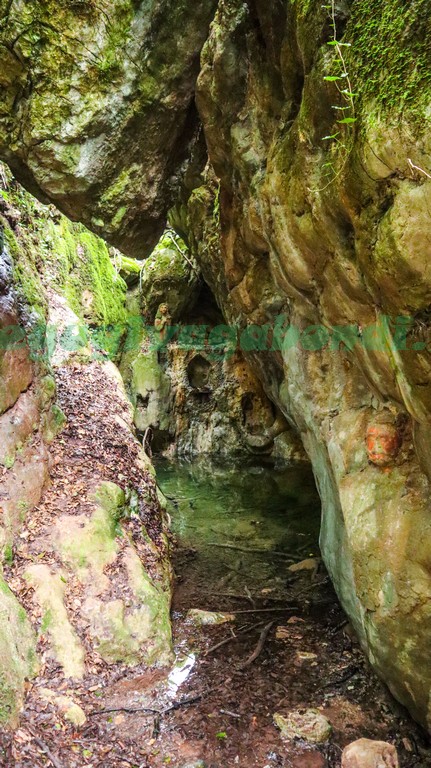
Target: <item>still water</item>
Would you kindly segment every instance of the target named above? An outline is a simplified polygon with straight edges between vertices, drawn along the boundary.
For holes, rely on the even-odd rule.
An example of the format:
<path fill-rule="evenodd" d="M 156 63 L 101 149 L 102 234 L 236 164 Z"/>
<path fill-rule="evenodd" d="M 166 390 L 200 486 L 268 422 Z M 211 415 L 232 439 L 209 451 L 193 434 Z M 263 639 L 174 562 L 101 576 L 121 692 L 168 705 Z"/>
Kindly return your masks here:
<path fill-rule="evenodd" d="M 192 461 L 159 459 L 155 462 L 159 486 L 168 500 L 173 530 L 182 549 L 190 548 L 195 556 L 186 575 L 193 580 L 212 583 L 212 588 L 229 585 L 230 590 L 260 590 L 264 588 L 276 588 L 283 580 L 291 563 L 318 554 L 318 542 L 320 518 L 320 502 L 311 471 L 307 465 L 281 466 L 249 460 L 222 462 L 205 459 Z"/>

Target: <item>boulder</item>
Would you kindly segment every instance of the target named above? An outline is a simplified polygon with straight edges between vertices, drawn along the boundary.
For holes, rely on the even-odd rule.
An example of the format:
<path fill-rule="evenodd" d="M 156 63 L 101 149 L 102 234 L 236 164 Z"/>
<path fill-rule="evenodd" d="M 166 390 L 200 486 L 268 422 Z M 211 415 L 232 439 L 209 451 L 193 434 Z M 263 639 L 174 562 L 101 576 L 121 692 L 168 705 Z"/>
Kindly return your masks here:
<path fill-rule="evenodd" d="M 187 614 L 187 620 L 191 623 L 197 626 L 210 626 L 219 625 L 233 621 L 235 621 L 235 615 L 233 614 L 218 612 L 212 612 L 196 609 L 190 609 Z"/>
<path fill-rule="evenodd" d="M 291 740 L 297 738 L 302 739 L 311 743 L 324 743 L 330 739 L 332 732 L 332 727 L 329 721 L 317 709 L 310 709 L 303 711 L 296 711 L 289 713 L 286 717 L 276 712 L 273 717 L 275 725 L 279 728 L 283 738 Z"/>
<path fill-rule="evenodd" d="M 341 768 L 399 768 L 399 764 L 397 752 L 394 746 L 386 742 L 369 740 L 364 738 L 353 742 L 343 750 Z"/>
<path fill-rule="evenodd" d="M 74 220 L 78 219 L 131 255 L 139 257 L 154 246 L 163 229 L 166 214 L 180 185 L 188 148 L 196 143 L 199 122 L 193 101 L 201 51 L 216 7 L 216 0 L 203 0 L 199 2 L 162 0 L 113 2 L 110 7 L 108 24 L 104 8 L 95 2 L 78 3 L 54 2 L 23 4 L 15 0 L 8 5 L 8 20 L 0 32 L 0 44 L 6 52 L 1 79 L 0 114 L 0 153 L 36 195 L 52 201 Z M 30 94 L 24 86 L 30 71 L 39 84 Z M 26 138 L 16 142 L 18 134 Z"/>

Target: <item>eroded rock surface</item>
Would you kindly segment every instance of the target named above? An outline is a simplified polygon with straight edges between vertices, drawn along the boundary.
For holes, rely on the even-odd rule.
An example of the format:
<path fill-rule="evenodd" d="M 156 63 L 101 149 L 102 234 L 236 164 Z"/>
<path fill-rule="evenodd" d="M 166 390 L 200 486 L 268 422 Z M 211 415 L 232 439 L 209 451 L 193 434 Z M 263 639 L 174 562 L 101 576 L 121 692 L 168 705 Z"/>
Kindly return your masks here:
<path fill-rule="evenodd" d="M 431 511 L 429 500 L 429 355 L 427 348 L 429 292 L 427 258 L 430 221 L 426 208 L 431 183 L 423 171 L 413 171 L 409 162 L 429 172 L 429 133 L 414 127 L 427 125 L 426 65 L 415 49 L 418 32 L 426 33 L 419 5 L 408 14 L 392 2 L 392 19 L 384 16 L 392 34 L 382 59 L 378 56 L 380 28 L 372 28 L 368 3 L 357 1 L 349 6 L 335 3 L 337 36 L 352 47 L 344 49 L 355 98 L 355 123 L 337 124 L 336 106 L 347 106 L 327 77 L 338 76 L 329 45 L 331 30 L 327 10 L 309 3 L 221 3 L 203 54 L 197 100 L 216 177 L 193 193 L 188 208 L 203 273 L 230 323 L 278 326 L 281 315 L 290 329 L 283 345 L 268 341 L 267 351 L 249 354 L 273 400 L 298 427 L 313 465 L 322 499 L 321 550 L 338 592 L 372 663 L 396 695 L 428 727 L 431 680 L 427 648 L 431 630 L 430 597 L 430 550 L 427 544 Z M 401 67 L 406 89 L 414 96 L 404 108 L 386 77 L 364 78 L 371 61 L 366 49 L 375 55 L 374 66 L 398 78 Z M 366 436 L 383 421 L 392 435 L 383 461 L 370 462 Z M 380 347 L 372 349 L 370 327 L 379 323 Z M 407 315 L 422 321 L 409 336 Z M 343 147 L 323 138 L 338 131 Z M 218 226 L 221 234 L 220 249 L 213 245 Z M 347 346 L 339 337 L 353 327 Z M 401 49 L 404 63 L 395 62 Z"/>
<path fill-rule="evenodd" d="M 216 4 L 215 0 L 204 0 L 198 3 L 169 0 L 102 2 L 23 2 L 2 3 L 0 35 L 3 66 L 0 82 L 1 89 L 0 152 L 20 178 L 37 194 L 52 201 L 73 219 L 84 221 L 89 227 L 138 256 L 154 245 L 163 228 L 166 209 L 172 204 L 189 152 L 198 138 L 199 125 L 193 98 L 201 51 Z"/>

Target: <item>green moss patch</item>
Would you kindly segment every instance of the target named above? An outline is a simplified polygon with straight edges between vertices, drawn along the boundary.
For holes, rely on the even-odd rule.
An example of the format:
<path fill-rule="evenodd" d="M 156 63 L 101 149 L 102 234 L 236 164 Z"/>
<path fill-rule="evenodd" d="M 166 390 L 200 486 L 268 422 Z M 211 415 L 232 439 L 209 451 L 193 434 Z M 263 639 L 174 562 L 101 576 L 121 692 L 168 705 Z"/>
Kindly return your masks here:
<path fill-rule="evenodd" d="M 416 0 L 412 3 L 401 0 L 356 0 L 351 7 L 351 15 L 346 32 L 346 39 L 351 43 L 348 58 L 353 88 L 363 100 L 374 102 L 377 109 L 387 112 L 393 110 L 398 119 L 401 110 L 421 124 L 424 119 L 424 111 L 429 103 L 431 92 L 431 19 L 428 0 Z"/>
<path fill-rule="evenodd" d="M 16 724 L 19 711 L 22 704 L 25 679 L 31 677 L 36 671 L 36 640 L 24 609 L 20 605 L 6 583 L 2 575 L 0 573 L 0 725 L 12 725 Z"/>

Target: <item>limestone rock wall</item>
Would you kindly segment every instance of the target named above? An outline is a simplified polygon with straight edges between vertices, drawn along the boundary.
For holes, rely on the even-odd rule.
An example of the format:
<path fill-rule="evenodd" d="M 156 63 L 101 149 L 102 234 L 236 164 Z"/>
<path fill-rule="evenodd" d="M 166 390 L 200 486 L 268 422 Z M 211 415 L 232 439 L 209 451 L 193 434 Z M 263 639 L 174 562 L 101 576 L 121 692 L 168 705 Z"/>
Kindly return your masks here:
<path fill-rule="evenodd" d="M 143 265 L 137 285 L 129 290 L 126 302 L 129 313 L 129 331 L 122 349 L 120 367 L 134 410 L 134 423 L 146 446 L 154 452 L 180 456 L 210 455 L 231 456 L 250 453 L 270 455 L 286 459 L 306 459 L 298 435 L 281 416 L 267 395 L 258 377 L 237 347 L 235 328 L 231 329 L 232 342 L 226 351 L 223 339 L 227 329 L 214 297 L 203 280 L 201 270 L 185 242 L 168 231 Z M 130 284 L 135 273 L 129 264 L 129 273 L 124 275 Z M 206 237 L 201 244 L 206 248 Z"/>
<path fill-rule="evenodd" d="M 214 183 L 192 193 L 190 216 L 204 272 L 229 321 L 244 325 L 273 323 L 284 313 L 294 330 L 279 352 L 253 353 L 253 362 L 274 401 L 301 431 L 304 445 L 311 458 L 322 499 L 321 549 L 337 590 L 372 663 L 395 694 L 425 725 L 431 725 L 428 643 L 431 631 L 431 572 L 429 478 L 430 392 L 428 339 L 430 294 L 428 275 L 430 219 L 428 201 L 431 190 L 426 63 L 417 51 L 418 40 L 428 39 L 429 29 L 418 2 L 407 9 L 391 2 L 390 35 L 371 23 L 369 2 L 334 3 L 336 38 L 351 46 L 342 48 L 348 79 L 335 61 L 332 20 L 329 10 L 311 2 L 245 4 L 233 1 L 221 3 L 203 54 L 197 100 L 216 177 L 220 210 L 220 249 L 213 248 L 210 257 L 199 244 L 213 218 Z M 332 328 L 355 328 L 352 345 L 334 341 Z M 354 106 L 340 113 L 346 102 L 336 87 L 340 82 L 355 93 Z M 380 324 L 380 349 L 366 348 L 372 324 Z M 403 321 L 391 322 L 386 317 L 418 320 L 410 334 L 402 333 Z M 390 78 L 399 76 L 399 66 L 404 70 L 403 90 L 395 91 Z M 384 436 L 375 457 L 374 435 Z M 369 85 L 371 61 L 377 70 Z M 395 62 L 397 50 L 403 51 L 403 61 Z M 346 113 L 352 121 L 338 123 Z M 402 103 L 402 93 L 411 97 Z"/>

